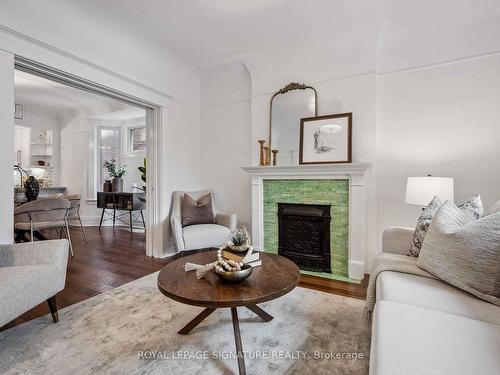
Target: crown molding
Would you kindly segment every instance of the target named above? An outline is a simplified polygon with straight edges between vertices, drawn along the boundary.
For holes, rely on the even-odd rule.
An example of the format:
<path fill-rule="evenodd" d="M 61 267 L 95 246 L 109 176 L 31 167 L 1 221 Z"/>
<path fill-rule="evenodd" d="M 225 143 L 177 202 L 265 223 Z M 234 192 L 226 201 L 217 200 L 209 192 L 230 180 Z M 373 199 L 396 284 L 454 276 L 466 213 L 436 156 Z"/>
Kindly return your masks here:
<path fill-rule="evenodd" d="M 12 29 L 4 25 L 0 25 L 0 31 L 9 35 L 15 38 L 23 41 L 35 46 L 46 50 L 92 68 L 99 71 L 115 77 L 164 97 L 175 100 L 172 95 L 131 78 L 100 65 L 54 46 L 20 32 Z"/>

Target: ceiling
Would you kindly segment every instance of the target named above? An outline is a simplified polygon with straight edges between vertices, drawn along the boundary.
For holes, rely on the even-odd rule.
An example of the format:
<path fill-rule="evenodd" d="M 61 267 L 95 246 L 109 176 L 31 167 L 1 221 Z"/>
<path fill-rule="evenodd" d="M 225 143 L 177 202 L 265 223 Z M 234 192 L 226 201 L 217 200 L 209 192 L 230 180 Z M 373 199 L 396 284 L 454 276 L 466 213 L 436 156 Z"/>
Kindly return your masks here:
<path fill-rule="evenodd" d="M 367 43 L 381 51 L 377 53 L 378 64 L 383 64 L 380 70 L 395 70 L 413 65 L 422 65 L 500 50 L 500 1 L 496 0 L 376 0 L 145 0 L 88 0 L 84 1 L 70 0 L 71 5 L 81 14 L 99 22 L 144 38 L 162 48 L 168 49 L 196 65 L 209 65 L 250 55 L 260 54 L 285 48 L 310 51 L 307 46 L 338 50 L 337 58 L 341 59 L 347 45 L 352 50 L 367 48 Z"/>
<path fill-rule="evenodd" d="M 194 74 L 191 68 L 211 66 L 240 59 L 246 61 L 254 57 L 262 58 L 274 72 L 290 62 L 302 65 L 302 60 L 320 61 L 325 68 L 345 74 L 343 67 L 350 67 L 348 75 L 377 71 L 383 73 L 396 71 L 500 51 L 500 0 L 254 0 L 45 0 L 39 3 L 28 0 L 9 0 L 0 6 L 0 23 L 26 34 L 35 36 L 69 52 L 93 61 L 98 55 L 103 66 L 113 66 L 118 61 L 124 72 L 133 78 L 140 77 L 146 71 L 157 81 L 165 80 L 168 92 L 174 91 L 170 86 L 197 88 L 186 83 Z M 184 71 L 185 77 L 171 77 L 175 72 Z"/>
<path fill-rule="evenodd" d="M 197 65 L 210 64 L 233 59 L 237 57 L 261 53 L 280 47 L 299 46 L 314 42 L 319 38 L 328 38 L 333 45 L 336 36 L 351 33 L 353 43 L 372 36 L 375 17 L 376 1 L 336 0 L 192 0 L 187 1 L 173 0 L 148 0 L 144 1 L 128 0 L 95 0 L 79 1 L 73 0 L 72 5 L 86 15 L 113 24 L 119 29 L 124 29 L 137 35 L 141 35 L 160 46 L 168 49 Z"/>
<path fill-rule="evenodd" d="M 15 102 L 21 104 L 26 107 L 34 107 L 38 110 L 51 112 L 62 116 L 85 112 L 96 117 L 99 115 L 110 117 L 108 119 L 123 117 L 122 112 L 113 116 L 114 111 L 133 110 L 137 108 L 116 100 L 69 86 L 34 75 L 19 70 L 15 70 Z"/>
<path fill-rule="evenodd" d="M 145 118 L 146 114 L 145 109 L 138 107 L 129 107 L 124 109 L 108 113 L 103 114 L 99 114 L 91 117 L 94 119 L 109 121 L 122 121 L 141 118 Z"/>

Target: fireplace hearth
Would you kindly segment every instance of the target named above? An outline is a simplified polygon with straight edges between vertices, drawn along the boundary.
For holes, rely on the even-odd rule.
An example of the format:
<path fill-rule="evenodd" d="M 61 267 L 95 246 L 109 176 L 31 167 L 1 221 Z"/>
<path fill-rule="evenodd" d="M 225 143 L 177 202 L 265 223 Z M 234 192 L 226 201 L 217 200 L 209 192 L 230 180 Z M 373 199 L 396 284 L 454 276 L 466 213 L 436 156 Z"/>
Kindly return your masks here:
<path fill-rule="evenodd" d="M 286 203 L 278 203 L 278 253 L 283 256 L 291 260 L 298 265 L 300 269 L 311 271 L 331 273 L 330 250 L 330 222 L 331 218 L 330 213 L 331 205 L 308 204 Z"/>

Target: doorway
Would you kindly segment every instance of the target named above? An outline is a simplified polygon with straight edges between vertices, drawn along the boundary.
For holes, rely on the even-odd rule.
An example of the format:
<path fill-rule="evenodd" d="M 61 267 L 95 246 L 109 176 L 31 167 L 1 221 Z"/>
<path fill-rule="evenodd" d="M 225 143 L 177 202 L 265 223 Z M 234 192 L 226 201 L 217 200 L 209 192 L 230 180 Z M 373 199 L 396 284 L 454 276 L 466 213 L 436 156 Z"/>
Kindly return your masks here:
<path fill-rule="evenodd" d="M 21 57 L 15 57 L 16 81 L 33 79 L 38 90 L 62 90 L 62 96 L 71 99 L 71 95 L 79 96 L 85 103 L 82 110 L 71 108 L 71 100 L 61 104 L 56 117 L 59 125 L 54 127 L 43 125 L 39 118 L 34 121 L 26 121 L 29 117 L 33 120 L 32 105 L 25 106 L 16 86 L 16 103 L 25 120 L 16 119 L 16 162 L 29 168 L 31 174 L 38 173 L 38 178 L 44 187 L 67 188 L 66 194 L 80 195 L 83 227 L 99 224 L 102 217 L 104 227 L 111 223 L 104 221 L 105 217 L 113 220 L 116 226 L 128 223 L 132 236 L 141 229 L 139 224 L 145 223 L 143 234 L 145 241 L 144 253 L 149 256 L 159 256 L 158 251 L 161 247 L 161 233 L 157 233 L 159 197 L 155 188 L 159 176 L 158 159 L 161 111 L 157 105 L 98 84 L 77 77 Z M 129 173 L 122 177 L 123 193 L 137 193 L 115 200 L 121 202 L 119 208 L 108 199 L 99 205 L 98 195 L 102 192 L 107 170 L 103 163 L 114 161 L 116 170 L 126 165 Z M 137 215 L 131 216 L 134 201 L 139 206 L 142 201 L 145 210 L 135 210 Z M 58 101 L 49 95 L 41 95 L 53 105 L 58 106 Z M 144 167 L 147 159 L 147 177 L 144 183 L 140 169 Z M 115 212 L 114 208 L 124 209 L 126 215 Z M 87 109 L 93 106 L 101 109 L 96 111 Z M 72 189 L 55 185 L 71 185 Z M 133 198 L 140 193 L 144 196 L 139 199 Z M 57 189 L 45 189 L 51 194 Z M 71 118 L 70 111 L 78 114 Z M 24 94 L 31 92 L 25 88 Z M 81 162 L 86 158 L 83 168 Z"/>

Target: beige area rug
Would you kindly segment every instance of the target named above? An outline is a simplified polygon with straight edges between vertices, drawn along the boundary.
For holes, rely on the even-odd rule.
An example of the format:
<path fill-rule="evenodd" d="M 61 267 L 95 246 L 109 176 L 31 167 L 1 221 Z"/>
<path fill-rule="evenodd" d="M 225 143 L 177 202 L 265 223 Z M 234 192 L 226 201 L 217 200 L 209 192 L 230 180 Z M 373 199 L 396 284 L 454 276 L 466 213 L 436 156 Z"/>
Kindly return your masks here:
<path fill-rule="evenodd" d="M 177 331 L 203 309 L 172 301 L 161 294 L 156 286 L 157 272 L 108 292 L 61 310 L 59 323 L 53 324 L 47 315 L 0 333 L 0 374 L 225 374 L 238 373 L 230 309 L 218 309 L 188 335 L 178 335 Z M 283 297 L 260 305 L 275 318 L 267 323 L 245 308 L 238 309 L 247 374 L 368 374 L 369 331 L 362 322 L 363 301 L 301 288 L 297 288 Z"/>

